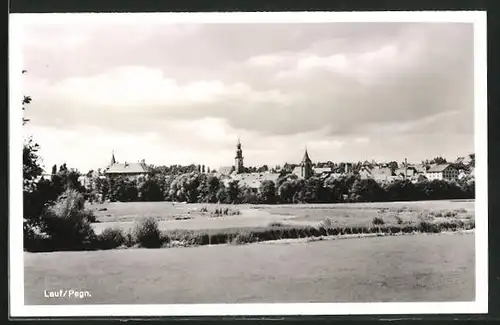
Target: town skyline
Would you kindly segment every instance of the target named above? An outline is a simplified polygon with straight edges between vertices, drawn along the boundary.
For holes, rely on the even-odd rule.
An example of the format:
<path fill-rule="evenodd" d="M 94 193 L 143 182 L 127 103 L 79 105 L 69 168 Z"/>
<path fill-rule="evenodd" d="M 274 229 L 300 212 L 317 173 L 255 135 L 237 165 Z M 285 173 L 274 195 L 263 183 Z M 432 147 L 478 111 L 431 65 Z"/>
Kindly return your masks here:
<path fill-rule="evenodd" d="M 142 159 L 156 165 L 174 165 L 204 164 L 215 169 L 233 164 L 236 139 L 241 138 L 246 164 L 253 166 L 299 163 L 306 146 L 313 161 L 420 161 L 440 156 L 450 161 L 474 152 L 473 54 L 473 25 L 461 23 L 359 23 L 279 24 L 114 24 L 94 23 L 90 20 L 62 25 L 34 22 L 24 26 L 21 49 L 24 57 L 23 93 L 33 98 L 24 115 L 31 120 L 23 129 L 25 136 L 31 135 L 41 147 L 40 152 L 45 169 L 64 163 L 83 172 L 106 166 L 113 150 L 118 160 L 135 162 Z"/>

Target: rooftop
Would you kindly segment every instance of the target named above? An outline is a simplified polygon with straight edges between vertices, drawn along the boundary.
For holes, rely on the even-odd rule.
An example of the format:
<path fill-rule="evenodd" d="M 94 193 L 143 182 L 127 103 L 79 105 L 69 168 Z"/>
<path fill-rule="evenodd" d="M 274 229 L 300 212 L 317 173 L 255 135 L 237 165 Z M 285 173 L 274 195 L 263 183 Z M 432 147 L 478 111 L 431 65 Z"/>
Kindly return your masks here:
<path fill-rule="evenodd" d="M 116 163 L 110 166 L 105 172 L 107 174 L 143 174 L 148 172 L 146 167 L 145 164 L 141 163 L 130 163 L 124 162 L 126 163 Z"/>
<path fill-rule="evenodd" d="M 449 164 L 439 164 L 437 165 L 431 166 L 427 172 L 429 173 L 436 172 L 441 172 L 443 171 L 451 165 Z"/>

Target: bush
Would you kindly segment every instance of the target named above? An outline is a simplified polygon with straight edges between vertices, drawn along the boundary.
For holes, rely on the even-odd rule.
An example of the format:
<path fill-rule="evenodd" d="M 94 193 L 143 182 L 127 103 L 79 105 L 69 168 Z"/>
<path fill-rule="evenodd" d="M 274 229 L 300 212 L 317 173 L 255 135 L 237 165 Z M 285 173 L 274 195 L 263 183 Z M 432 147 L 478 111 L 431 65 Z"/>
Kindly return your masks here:
<path fill-rule="evenodd" d="M 57 250 L 65 250 L 84 249 L 89 247 L 95 236 L 91 223 L 95 218 L 91 210 L 85 210 L 83 195 L 75 190 L 68 190 L 61 194 L 55 204 L 49 207 L 42 217 L 43 222 L 41 230 L 50 238 L 51 245 Z"/>
<path fill-rule="evenodd" d="M 257 241 L 256 240 L 256 238 L 252 232 L 240 232 L 232 239 L 231 243 L 237 245 L 241 245 L 249 243 Z"/>
<path fill-rule="evenodd" d="M 272 222 L 267 226 L 274 228 L 278 228 L 283 227 L 283 224 L 279 222 Z"/>
<path fill-rule="evenodd" d="M 162 246 L 162 239 L 161 232 L 158 226 L 158 221 L 152 217 L 148 217 L 136 223 L 134 231 L 134 236 L 137 242 L 141 247 L 150 248 L 158 248 Z"/>
<path fill-rule="evenodd" d="M 214 212 L 212 213 L 211 214 L 212 217 L 220 217 L 226 215 L 226 216 L 239 215 L 241 214 L 240 210 L 236 208 L 230 208 L 227 207 L 223 208 L 216 208 Z"/>
<path fill-rule="evenodd" d="M 448 211 L 442 215 L 446 218 L 453 218 L 457 216 L 458 212 L 454 211 Z"/>
<path fill-rule="evenodd" d="M 385 223 L 385 221 L 380 217 L 374 217 L 372 221 L 372 224 L 375 225 L 384 225 Z"/>
<path fill-rule="evenodd" d="M 332 220 L 329 218 L 325 218 L 325 219 L 320 221 L 319 226 L 322 228 L 331 228 L 333 224 Z"/>
<path fill-rule="evenodd" d="M 111 249 L 119 247 L 125 244 L 126 240 L 124 233 L 121 229 L 105 228 L 101 234 L 97 236 L 98 247 L 102 249 Z"/>
<path fill-rule="evenodd" d="M 403 219 L 398 215 L 396 215 L 394 216 L 398 225 L 399 225 L 403 224 Z"/>
<path fill-rule="evenodd" d="M 441 232 L 441 226 L 438 224 L 431 222 L 423 220 L 421 220 L 418 224 L 418 228 L 421 232 L 428 233 L 437 233 Z"/>
<path fill-rule="evenodd" d="M 124 242 L 123 244 L 128 247 L 133 247 L 136 243 L 136 241 L 134 235 L 134 231 L 129 229 L 124 235 Z"/>

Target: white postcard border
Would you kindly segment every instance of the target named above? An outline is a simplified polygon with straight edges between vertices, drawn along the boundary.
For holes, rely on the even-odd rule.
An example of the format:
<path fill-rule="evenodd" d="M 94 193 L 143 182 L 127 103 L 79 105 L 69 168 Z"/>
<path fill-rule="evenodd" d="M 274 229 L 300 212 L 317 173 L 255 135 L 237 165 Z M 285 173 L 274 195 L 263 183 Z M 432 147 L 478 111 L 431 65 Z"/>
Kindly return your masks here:
<path fill-rule="evenodd" d="M 10 101 L 9 122 L 10 154 L 9 241 L 10 316 L 15 317 L 127 316 L 200 316 L 275 315 L 346 315 L 441 314 L 465 314 L 488 313 L 488 201 L 487 178 L 487 119 L 486 12 L 476 11 L 427 11 L 423 12 L 304 12 L 200 13 L 152 13 L 76 14 L 13 14 L 9 16 L 10 36 L 9 34 Z M 47 22 L 53 24 L 67 24 L 85 22 L 90 20 L 103 20 L 109 23 L 132 23 L 141 20 L 160 23 L 309 23 L 334 22 L 461 22 L 474 24 L 475 149 L 476 159 L 476 227 L 475 231 L 476 277 L 476 300 L 472 302 L 406 303 L 359 303 L 239 304 L 143 305 L 72 305 L 42 306 L 24 305 L 24 274 L 22 220 L 22 162 L 21 155 L 23 134 L 21 122 L 22 114 L 19 104 L 22 98 L 22 78 L 21 74 L 23 57 L 19 41 L 22 36 L 22 26 L 34 22 Z"/>

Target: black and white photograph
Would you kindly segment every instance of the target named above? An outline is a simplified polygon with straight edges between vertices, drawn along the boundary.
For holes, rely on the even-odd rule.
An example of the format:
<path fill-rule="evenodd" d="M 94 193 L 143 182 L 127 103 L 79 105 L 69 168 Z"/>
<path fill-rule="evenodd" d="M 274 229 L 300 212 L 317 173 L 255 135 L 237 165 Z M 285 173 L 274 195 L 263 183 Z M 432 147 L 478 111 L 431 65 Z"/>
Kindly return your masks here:
<path fill-rule="evenodd" d="M 488 233 L 486 121 L 486 14 L 482 12 L 250 13 L 174 13 L 12 14 L 10 29 L 10 295 L 12 316 L 132 316 L 287 315 L 487 313 L 487 251 Z"/>

